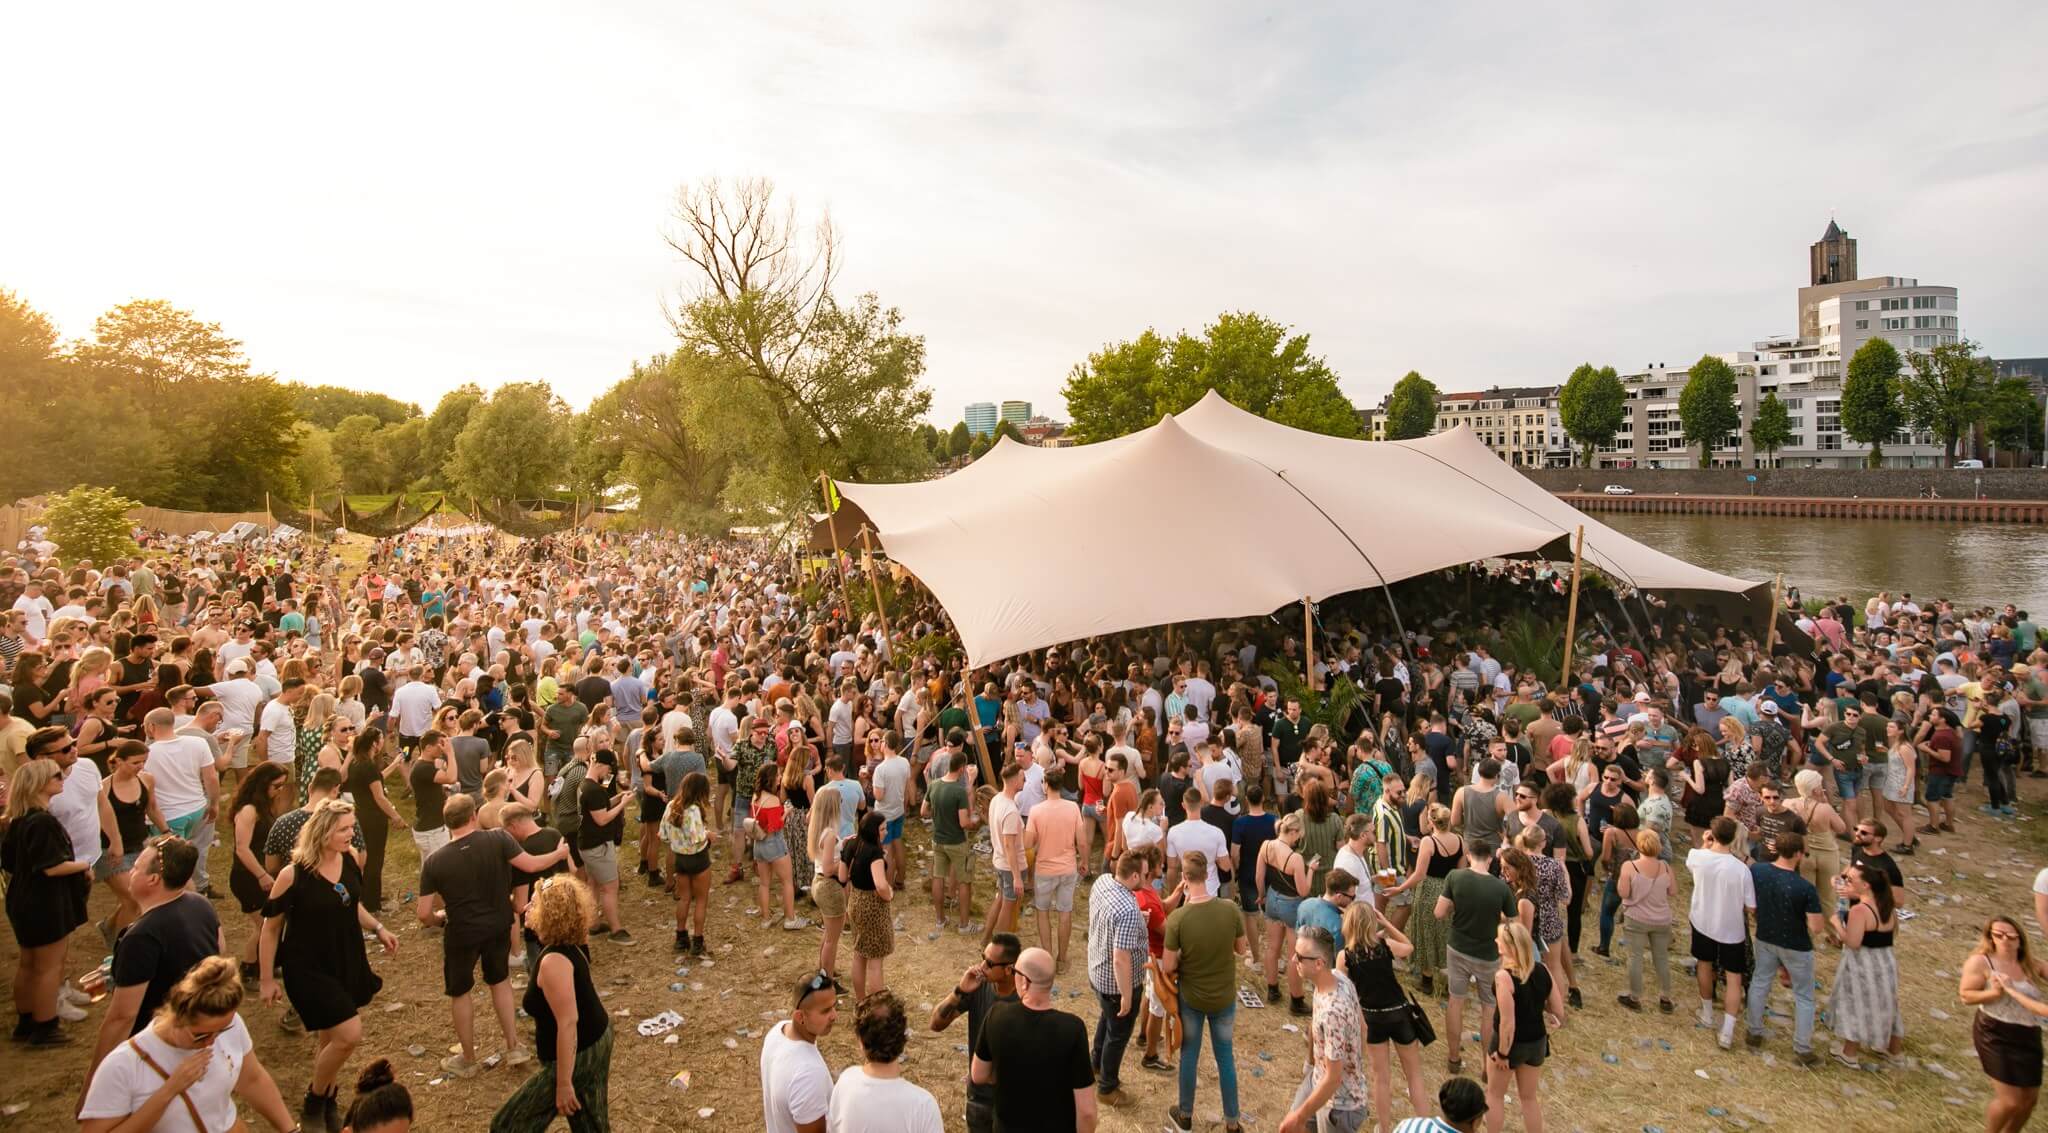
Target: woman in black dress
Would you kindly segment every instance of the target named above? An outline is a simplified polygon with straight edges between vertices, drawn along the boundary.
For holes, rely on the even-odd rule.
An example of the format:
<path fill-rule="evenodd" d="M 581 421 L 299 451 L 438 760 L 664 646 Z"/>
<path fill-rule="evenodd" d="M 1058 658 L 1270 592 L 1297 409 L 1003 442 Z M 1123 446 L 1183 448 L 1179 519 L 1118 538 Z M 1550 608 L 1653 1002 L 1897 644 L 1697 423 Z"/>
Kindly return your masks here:
<path fill-rule="evenodd" d="M 48 812 L 49 802 L 62 791 L 63 773 L 52 759 L 34 759 L 23 764 L 11 779 L 5 835 L 0 837 L 0 866 L 9 874 L 5 910 L 19 947 L 19 961 L 12 985 L 18 1021 L 12 1037 L 40 1046 L 61 1044 L 69 1040 L 58 1028 L 57 1007 L 68 937 L 85 919 L 89 863 L 75 861 L 71 841 L 59 820 Z"/>
<path fill-rule="evenodd" d="M 275 877 L 264 868 L 263 848 L 277 816 L 291 806 L 286 796 L 291 784 L 282 764 L 265 763 L 248 771 L 234 798 L 230 809 L 232 828 L 230 888 L 244 914 L 251 918 L 251 933 L 240 953 L 242 977 L 252 981 L 257 975 L 257 942 L 261 934 L 262 916 Z"/>
<path fill-rule="evenodd" d="M 556 876 L 539 880 L 524 917 L 526 924 L 545 947 L 534 979 L 521 1004 L 536 1026 L 534 1048 L 541 1065 L 503 1104 L 490 1122 L 491 1133 L 543 1133 L 560 1113 L 573 1133 L 602 1133 L 609 1129 L 608 1080 L 614 1033 L 590 973 L 588 931 L 597 911 L 588 887 L 572 877 Z"/>
<path fill-rule="evenodd" d="M 350 850 L 356 824 L 355 807 L 335 798 L 318 803 L 301 829 L 290 863 L 277 874 L 266 908 L 259 957 L 262 999 L 271 1005 L 286 997 L 319 1044 L 301 1116 L 306 1126 L 321 1122 L 332 1133 L 340 1131 L 336 1081 L 339 1069 L 362 1039 L 359 1009 L 370 1002 L 382 985 L 367 960 L 361 933 L 373 932 L 387 955 L 396 955 L 399 944 L 363 903 L 364 878 Z M 282 989 L 274 975 L 280 962 L 285 970 Z"/>
<path fill-rule="evenodd" d="M 362 900 L 373 913 L 381 913 L 383 906 L 381 886 L 386 845 L 391 827 L 407 828 L 407 823 L 386 794 L 379 759 L 382 733 L 368 728 L 357 734 L 352 744 L 351 757 L 345 771 L 344 788 L 357 811 L 364 838 L 366 854 L 362 869 L 363 885 Z"/>

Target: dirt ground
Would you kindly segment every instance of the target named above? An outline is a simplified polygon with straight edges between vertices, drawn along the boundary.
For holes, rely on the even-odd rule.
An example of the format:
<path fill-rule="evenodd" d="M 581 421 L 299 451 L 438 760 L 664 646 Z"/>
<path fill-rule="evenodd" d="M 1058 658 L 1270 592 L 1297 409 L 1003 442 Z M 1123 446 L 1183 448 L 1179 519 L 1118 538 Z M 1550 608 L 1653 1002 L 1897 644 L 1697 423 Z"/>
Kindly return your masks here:
<path fill-rule="evenodd" d="M 1789 992 L 1776 993 L 1766 1051 L 1723 1053 L 1688 1014 L 1696 1005 L 1688 974 L 1675 972 L 1679 1015 L 1633 1014 L 1615 1004 L 1626 969 L 1595 957 L 1597 894 L 1590 898 L 1581 980 L 1586 1006 L 1557 1037 L 1543 1084 L 1548 1127 L 1555 1130 L 1866 1129 L 1976 1129 L 1989 1091 L 1970 1046 L 1967 1009 L 1955 997 L 1956 973 L 1984 918 L 1995 911 L 2027 917 L 2029 880 L 2048 856 L 2043 822 L 1997 823 L 1976 817 L 1973 803 L 1960 835 L 1926 839 L 1920 857 L 1901 860 L 1912 884 L 1914 918 L 1899 933 L 1908 1061 L 1885 1073 L 1856 1073 L 1831 1062 L 1812 1072 L 1791 1063 Z M 789 984 L 816 963 L 818 929 L 788 932 L 744 915 L 755 899 L 751 883 L 714 889 L 711 962 L 686 965 L 671 953 L 672 904 L 630 877 L 622 907 L 636 945 L 595 944 L 597 977 L 619 1033 L 612 1068 L 612 1125 L 626 1131 L 759 1128 L 758 1053 L 764 1029 L 786 1013 Z M 398 957 L 372 956 L 385 988 L 366 1012 L 366 1043 L 346 1071 L 349 1082 L 368 1056 L 390 1056 L 414 1093 L 421 1130 L 481 1130 L 524 1072 L 496 1066 L 465 1082 L 442 1076 L 437 1062 L 454 1041 L 447 1005 L 439 993 L 439 940 L 403 909 L 389 905 L 385 918 L 402 942 Z M 949 1129 L 962 1127 L 965 1022 L 934 1035 L 920 1024 L 976 956 L 976 940 L 949 932 L 933 940 L 926 871 L 913 852 L 910 885 L 896 897 L 902 927 L 886 976 L 914 1015 L 908 1076 L 938 1096 Z M 1236 1044 L 1245 1124 L 1250 1129 L 1275 1129 L 1300 1078 L 1306 1040 L 1283 1006 L 1239 1011 Z M 99 1009 L 95 1006 L 66 1049 L 10 1051 L 0 1089 L 0 1129 L 57 1130 L 68 1126 Z M 278 1028 L 278 1011 L 252 999 L 244 1009 L 261 1054 L 294 1104 L 309 1074 L 313 1042 Z M 1103 1114 L 1104 1131 L 1160 1130 L 1175 1079 L 1141 1070 L 1135 1045 L 1125 1065 L 1124 1084 L 1138 1104 Z M 1085 910 L 1076 908 L 1072 972 L 1062 978 L 1059 1000 L 1093 1025 L 1095 1010 L 1085 979 Z M 402 834 L 391 843 L 386 893 L 409 895 L 418 871 L 414 847 Z M 834 1074 L 856 1060 L 849 1003 L 822 1048 Z M 1203 1056 L 1197 1128 L 1222 1128 L 1213 1065 Z M 69 969 L 74 976 L 101 959 L 100 939 L 87 927 L 74 937 Z M 671 1040 L 637 1035 L 636 1023 L 666 1009 L 685 1017 Z M 502 1045 L 479 987 L 479 1056 L 497 1053 Z M 1442 1040 L 1423 1055 L 1427 1088 L 1434 1091 L 1445 1073 Z M 233 946 L 250 930 L 229 902 L 220 904 Z M 992 879 L 980 864 L 976 902 L 986 902 Z M 13 969 L 12 936 L 0 943 L 0 968 Z M 212 868 L 224 891 L 227 861 L 217 848 Z M 95 887 L 93 916 L 107 912 L 105 887 Z M 1467 1066 L 1480 1065 L 1475 1036 L 1467 1034 Z M 925 831 L 912 823 L 912 851 L 925 845 Z M 1395 1117 L 1409 1113 L 1397 1083 Z M 1832 976 L 1834 957 L 1822 955 L 1822 978 Z M 687 1089 L 670 1084 L 679 1071 L 690 1072 Z"/>

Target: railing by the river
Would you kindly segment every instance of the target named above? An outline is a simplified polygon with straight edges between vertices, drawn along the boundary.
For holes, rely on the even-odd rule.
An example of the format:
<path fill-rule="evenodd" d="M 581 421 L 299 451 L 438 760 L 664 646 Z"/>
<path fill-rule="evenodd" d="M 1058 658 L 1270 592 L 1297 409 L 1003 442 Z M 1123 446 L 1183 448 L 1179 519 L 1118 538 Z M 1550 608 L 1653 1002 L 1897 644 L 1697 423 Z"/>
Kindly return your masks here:
<path fill-rule="evenodd" d="M 2035 524 L 2048 523 L 2048 502 L 2034 501 L 1955 499 L 1842 499 L 1706 495 L 1617 495 L 1565 492 L 1558 497 L 1584 511 L 1684 514 L 1714 514 L 1800 518 L 1856 518 Z"/>

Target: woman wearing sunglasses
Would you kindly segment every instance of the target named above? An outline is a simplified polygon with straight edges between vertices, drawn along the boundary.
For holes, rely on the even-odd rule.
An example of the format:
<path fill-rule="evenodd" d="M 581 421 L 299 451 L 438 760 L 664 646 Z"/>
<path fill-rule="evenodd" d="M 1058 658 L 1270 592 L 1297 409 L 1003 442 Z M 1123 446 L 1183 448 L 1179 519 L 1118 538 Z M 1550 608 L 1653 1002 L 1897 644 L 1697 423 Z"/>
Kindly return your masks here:
<path fill-rule="evenodd" d="M 111 1051 L 95 1071 L 79 1116 L 81 1133 L 109 1133 L 117 1129 L 170 1129 L 229 1130 L 243 1127 L 236 1111 L 236 1096 L 241 1097 L 274 1128 L 298 1133 L 276 1084 L 255 1053 L 248 1029 L 237 1012 L 244 996 L 235 960 L 215 955 L 202 961 L 172 987 L 151 1025 Z"/>

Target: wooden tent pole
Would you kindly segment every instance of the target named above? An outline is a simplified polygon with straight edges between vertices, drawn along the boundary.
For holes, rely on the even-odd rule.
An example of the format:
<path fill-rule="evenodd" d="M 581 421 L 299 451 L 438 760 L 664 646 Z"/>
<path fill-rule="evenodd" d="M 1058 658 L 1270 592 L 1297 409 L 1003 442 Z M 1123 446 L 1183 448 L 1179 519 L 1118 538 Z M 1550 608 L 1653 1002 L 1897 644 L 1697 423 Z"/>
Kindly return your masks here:
<path fill-rule="evenodd" d="M 1315 654 L 1313 624 L 1313 607 L 1311 598 L 1305 595 L 1303 599 L 1304 611 L 1304 645 L 1306 665 L 1306 681 L 1309 691 L 1314 692 L 1321 691 L 1315 668 Z"/>
<path fill-rule="evenodd" d="M 963 664 L 960 681 L 960 701 L 969 721 L 968 730 L 979 757 L 984 781 L 1000 793 L 1002 789 L 1002 781 L 997 775 L 973 702 L 973 687 L 972 670 Z"/>
<path fill-rule="evenodd" d="M 827 475 L 822 470 L 819 475 L 822 497 L 828 510 L 826 522 L 833 548 L 833 559 L 839 580 L 842 602 L 846 601 L 847 587 L 846 571 L 834 521 L 836 510 L 832 503 L 832 493 Z"/>
<path fill-rule="evenodd" d="M 1771 656 L 1777 637 L 1777 624 L 1783 600 L 1783 573 L 1779 572 L 1774 576 L 1771 604 L 1768 620 L 1764 653 L 1767 663 Z"/>
<path fill-rule="evenodd" d="M 1575 639 L 1576 617 L 1580 588 L 1584 531 L 1583 524 L 1576 527 L 1565 637 L 1563 663 L 1560 673 L 1560 686 L 1570 685 L 1572 678 L 1572 656 Z"/>
<path fill-rule="evenodd" d="M 860 532 L 867 558 L 866 564 L 881 625 L 884 649 L 888 651 L 887 660 L 893 661 L 893 643 L 886 610 L 877 572 L 875 567 L 874 550 L 870 528 L 864 523 Z"/>

